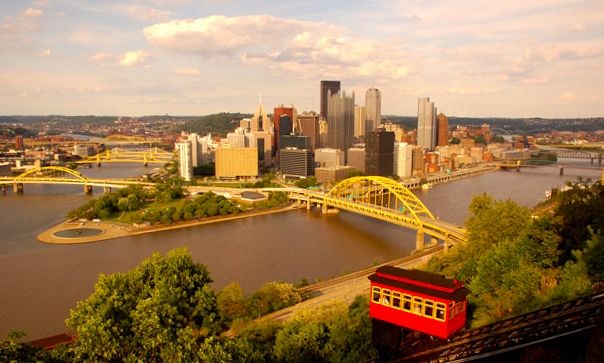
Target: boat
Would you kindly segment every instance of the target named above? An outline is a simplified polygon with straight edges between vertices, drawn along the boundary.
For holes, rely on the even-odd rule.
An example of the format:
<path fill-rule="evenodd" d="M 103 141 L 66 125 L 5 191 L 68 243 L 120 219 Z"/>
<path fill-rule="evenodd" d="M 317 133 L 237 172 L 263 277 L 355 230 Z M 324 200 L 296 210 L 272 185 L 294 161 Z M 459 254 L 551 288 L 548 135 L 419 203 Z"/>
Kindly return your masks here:
<path fill-rule="evenodd" d="M 421 190 L 427 190 L 431 189 L 433 185 L 430 183 L 424 183 L 426 184 L 422 184 L 421 188 L 423 189 Z"/>

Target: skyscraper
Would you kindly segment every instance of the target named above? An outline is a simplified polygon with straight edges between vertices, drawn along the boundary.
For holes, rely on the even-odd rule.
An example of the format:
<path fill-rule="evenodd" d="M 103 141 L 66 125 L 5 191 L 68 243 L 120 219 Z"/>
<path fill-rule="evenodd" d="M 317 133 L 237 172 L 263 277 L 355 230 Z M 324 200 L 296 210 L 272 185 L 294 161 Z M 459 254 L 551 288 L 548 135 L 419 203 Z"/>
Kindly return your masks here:
<path fill-rule="evenodd" d="M 429 150 L 433 149 L 436 145 L 436 135 L 437 131 L 436 124 L 436 109 L 433 102 L 430 102 L 429 97 L 418 98 L 418 116 L 417 139 L 417 145 Z"/>
<path fill-rule="evenodd" d="M 184 180 L 189 181 L 191 180 L 193 174 L 192 163 L 191 142 L 187 140 L 188 141 L 177 142 L 175 146 L 179 152 L 179 171 L 180 175 Z"/>
<path fill-rule="evenodd" d="M 354 133 L 354 111 L 355 97 L 354 92 L 349 96 L 346 95 L 345 90 L 334 94 L 329 93 L 328 102 L 328 114 L 327 118 L 328 128 L 328 147 L 342 150 L 346 150 L 352 145 Z"/>
<path fill-rule="evenodd" d="M 364 136 L 366 131 L 366 107 L 362 106 L 355 105 L 354 129 L 354 137 L 357 138 Z"/>
<path fill-rule="evenodd" d="M 282 105 L 274 108 L 273 118 L 274 130 L 274 136 L 273 145 L 277 151 L 281 148 L 279 144 L 279 137 L 282 135 L 289 135 L 293 130 L 293 126 L 296 120 L 296 111 L 294 107 L 286 107 Z"/>
<path fill-rule="evenodd" d="M 339 92 L 341 86 L 340 81 L 334 81 L 322 80 L 320 83 L 320 114 L 321 118 L 326 120 L 328 116 L 328 97 L 330 91 L 332 95 Z"/>
<path fill-rule="evenodd" d="M 367 90 L 365 97 L 366 119 L 366 131 L 375 131 L 380 127 L 381 123 L 381 94 L 379 90 L 375 88 L 371 88 Z"/>
<path fill-rule="evenodd" d="M 313 150 L 319 146 L 319 115 L 313 112 L 305 112 L 297 116 L 297 122 L 294 123 L 294 130 L 306 136 L 310 137 L 311 149 Z"/>
<path fill-rule="evenodd" d="M 448 129 L 448 118 L 441 112 L 437 117 L 438 133 L 437 146 L 445 146 L 449 144 Z"/>
<path fill-rule="evenodd" d="M 368 175 L 389 176 L 393 176 L 393 163 L 394 141 L 394 133 L 379 129 L 379 130 L 366 133 L 365 137 L 366 153 L 365 173 Z"/>

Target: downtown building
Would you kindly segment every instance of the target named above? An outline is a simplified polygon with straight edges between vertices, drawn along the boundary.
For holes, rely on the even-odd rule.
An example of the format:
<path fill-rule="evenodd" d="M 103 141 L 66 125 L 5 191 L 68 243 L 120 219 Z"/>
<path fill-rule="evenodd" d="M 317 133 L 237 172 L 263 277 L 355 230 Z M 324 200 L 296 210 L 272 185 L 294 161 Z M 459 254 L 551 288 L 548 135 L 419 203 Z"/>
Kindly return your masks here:
<path fill-rule="evenodd" d="M 366 155 L 365 171 L 366 175 L 380 176 L 384 176 L 388 177 L 393 175 L 394 132 L 388 132 L 380 129 L 377 131 L 368 132 L 365 137 Z"/>
<path fill-rule="evenodd" d="M 427 150 L 431 150 L 435 148 L 437 140 L 436 110 L 434 102 L 430 102 L 430 97 L 422 97 L 418 99 L 417 145 Z"/>
<path fill-rule="evenodd" d="M 286 178 L 305 178 L 314 175 L 314 160 L 312 151 L 308 149 L 300 149 L 291 147 L 293 148 L 285 148 L 280 150 L 280 157 L 279 162 L 282 175 Z"/>
<path fill-rule="evenodd" d="M 294 129 L 296 133 L 306 136 L 310 138 L 310 148 L 314 150 L 319 147 L 319 122 L 320 118 L 319 115 L 314 112 L 304 112 L 301 114 L 297 115 L 296 121 L 294 124 Z"/>
<path fill-rule="evenodd" d="M 293 107 L 286 107 L 282 105 L 274 108 L 273 118 L 274 132 L 273 146 L 274 146 L 276 153 L 281 148 L 279 144 L 280 136 L 285 135 L 290 135 L 294 130 L 294 126 L 297 120 L 297 110 Z"/>
<path fill-rule="evenodd" d="M 445 146 L 449 144 L 449 129 L 448 118 L 442 112 L 438 114 L 437 119 L 438 130 L 437 133 L 437 146 Z"/>
<path fill-rule="evenodd" d="M 328 100 L 330 94 L 337 94 L 340 90 L 341 85 L 340 81 L 336 81 L 322 80 L 320 83 L 320 115 L 321 119 L 326 120 L 328 116 Z"/>
<path fill-rule="evenodd" d="M 256 148 L 238 147 L 232 147 L 224 146 L 217 149 L 215 156 L 216 161 L 215 166 L 215 174 L 218 179 L 251 178 L 258 176 L 258 153 Z"/>
<path fill-rule="evenodd" d="M 360 147 L 354 147 L 348 149 L 346 153 L 346 157 L 347 163 L 345 164 L 365 174 L 365 170 L 366 152 L 364 148 Z"/>
<path fill-rule="evenodd" d="M 412 160 L 413 158 L 413 150 L 417 146 L 410 145 L 404 142 L 395 142 L 394 146 L 393 161 L 393 173 L 401 178 L 404 178 L 412 176 L 413 166 Z"/>
<path fill-rule="evenodd" d="M 335 94 L 329 94 L 328 101 L 327 131 L 328 147 L 342 150 L 346 150 L 352 145 L 354 136 L 354 115 L 355 97 L 354 92 L 348 97 L 344 90 Z"/>
<path fill-rule="evenodd" d="M 192 149 L 190 141 L 186 140 L 175 143 L 175 148 L 179 155 L 179 173 L 180 177 L 187 181 L 191 181 L 193 173 L 192 158 Z"/>
<path fill-rule="evenodd" d="M 366 132 L 376 131 L 381 125 L 381 94 L 379 90 L 375 88 L 371 88 L 366 91 L 365 99 L 366 119 L 366 123 L 365 128 Z"/>
<path fill-rule="evenodd" d="M 366 130 L 366 125 L 367 115 L 365 106 L 361 106 L 355 105 L 354 112 L 354 138 L 357 139 L 364 137 Z"/>

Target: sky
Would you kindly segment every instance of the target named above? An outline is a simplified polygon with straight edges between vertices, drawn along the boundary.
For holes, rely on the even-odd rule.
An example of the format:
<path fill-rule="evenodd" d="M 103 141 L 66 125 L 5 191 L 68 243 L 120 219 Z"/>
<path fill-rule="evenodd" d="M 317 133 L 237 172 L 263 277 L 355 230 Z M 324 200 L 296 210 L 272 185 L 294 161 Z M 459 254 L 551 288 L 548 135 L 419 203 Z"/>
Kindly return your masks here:
<path fill-rule="evenodd" d="M 340 80 L 344 90 L 355 93 L 355 102 L 364 106 L 366 89 L 373 87 L 382 91 L 382 114 L 416 116 L 418 97 L 429 96 L 439 111 L 451 116 L 484 117 L 604 117 L 604 1 L 538 0 L 473 1 L 335 0 L 274 1 L 270 0 L 135 0 L 131 1 L 93 0 L 1 0 L 0 5 L 0 114 L 53 115 L 201 115 L 226 111 L 254 113 L 260 98 L 266 108 L 293 104 L 299 112 L 319 109 L 319 80 Z"/>

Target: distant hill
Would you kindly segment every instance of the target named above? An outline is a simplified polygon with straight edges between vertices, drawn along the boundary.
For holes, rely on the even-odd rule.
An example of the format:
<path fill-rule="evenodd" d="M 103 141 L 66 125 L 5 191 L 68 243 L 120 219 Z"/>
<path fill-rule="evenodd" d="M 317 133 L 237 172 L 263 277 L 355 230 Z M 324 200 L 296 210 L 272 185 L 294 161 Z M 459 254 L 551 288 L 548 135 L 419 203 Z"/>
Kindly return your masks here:
<path fill-rule="evenodd" d="M 479 126 L 485 123 L 489 124 L 492 129 L 501 129 L 512 134 L 520 133 L 533 134 L 555 130 L 560 131 L 591 131 L 604 130 L 604 117 L 584 118 L 555 119 L 535 118 L 507 118 L 485 117 L 477 118 L 453 116 L 449 118 L 449 126 L 463 125 L 466 126 Z M 417 116 L 400 116 L 386 115 L 381 118 L 398 123 L 407 129 L 413 129 L 417 128 Z"/>
<path fill-rule="evenodd" d="M 232 131 L 239 126 L 240 119 L 253 116 L 251 114 L 235 113 L 218 113 L 199 117 L 189 117 L 187 121 L 182 125 L 176 126 L 177 129 L 173 130 L 178 132 L 182 130 L 189 132 L 194 132 L 203 135 L 209 133 L 218 134 L 225 137 L 227 133 Z"/>

